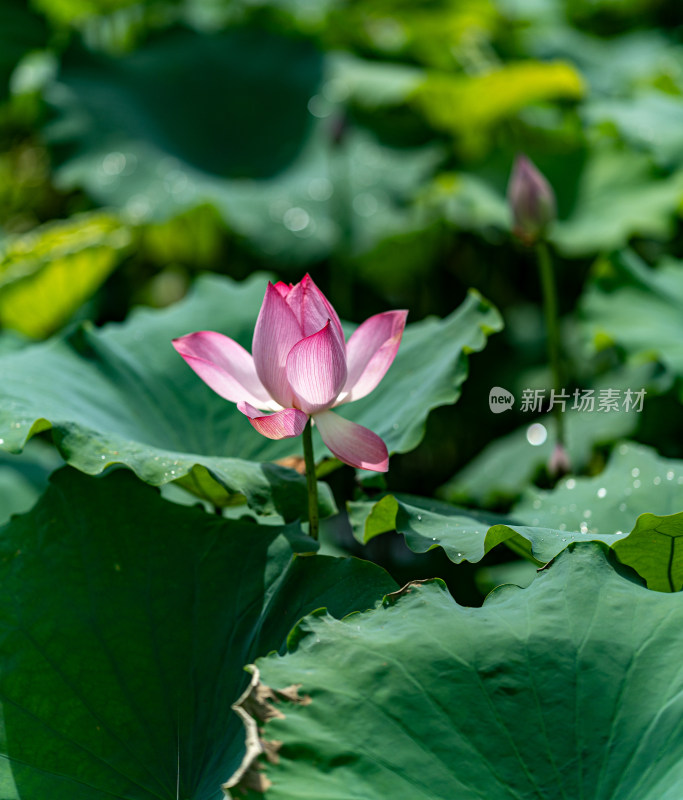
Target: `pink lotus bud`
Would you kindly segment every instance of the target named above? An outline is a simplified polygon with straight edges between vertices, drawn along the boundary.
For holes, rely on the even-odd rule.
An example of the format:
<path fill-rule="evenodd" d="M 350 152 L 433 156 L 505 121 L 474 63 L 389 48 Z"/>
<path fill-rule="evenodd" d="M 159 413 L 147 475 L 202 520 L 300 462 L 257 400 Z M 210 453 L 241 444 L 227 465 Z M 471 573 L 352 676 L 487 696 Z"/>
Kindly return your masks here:
<path fill-rule="evenodd" d="M 567 452 L 563 445 L 557 443 L 548 462 L 547 468 L 551 477 L 558 478 L 571 472 L 571 463 Z"/>
<path fill-rule="evenodd" d="M 548 225 L 556 218 L 556 202 L 554 192 L 548 181 L 526 156 L 518 155 L 515 161 L 507 192 L 508 202 L 512 212 L 514 225 L 513 232 L 523 243 L 530 245 L 542 238 Z"/>

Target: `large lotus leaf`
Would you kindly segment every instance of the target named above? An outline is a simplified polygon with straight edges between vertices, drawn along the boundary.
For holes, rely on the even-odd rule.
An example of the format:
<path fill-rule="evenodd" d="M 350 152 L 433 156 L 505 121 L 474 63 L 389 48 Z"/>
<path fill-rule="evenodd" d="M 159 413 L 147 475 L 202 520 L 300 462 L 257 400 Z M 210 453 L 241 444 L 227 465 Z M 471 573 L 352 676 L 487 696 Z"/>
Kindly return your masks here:
<path fill-rule="evenodd" d="M 598 262 L 593 278 L 582 298 L 580 307 L 586 334 L 598 348 L 616 344 L 634 356 L 657 358 L 679 376 L 683 376 L 683 316 L 680 311 L 683 305 L 683 262 L 667 259 L 656 269 L 649 268 L 633 251 L 624 251 L 613 255 L 611 259 Z"/>
<path fill-rule="evenodd" d="M 634 96 L 627 99 L 618 97 L 597 99 L 587 104 L 583 111 L 584 118 L 589 125 L 602 129 L 615 129 L 621 138 L 638 149 L 651 153 L 658 164 L 664 167 L 680 166 L 681 162 L 683 146 L 683 97 L 651 89 L 640 91 Z"/>
<path fill-rule="evenodd" d="M 506 232 L 511 226 L 511 217 L 508 204 L 504 195 L 481 177 L 472 173 L 451 173 L 438 174 L 426 194 L 427 203 L 435 205 L 447 221 L 459 228 L 481 232 L 493 227 Z"/>
<path fill-rule="evenodd" d="M 479 512 L 409 495 L 387 495 L 376 501 L 349 502 L 349 515 L 356 539 L 363 544 L 381 533 L 395 530 L 404 536 L 408 547 L 415 552 L 422 553 L 441 546 L 449 559 L 455 563 L 480 561 L 488 551 L 504 541 L 540 563 L 547 563 L 571 543 L 578 541 L 601 541 L 613 547 L 622 561 L 632 567 L 647 581 L 649 588 L 662 591 L 675 591 L 683 587 L 683 462 L 661 458 L 650 448 L 624 443 L 617 448 L 604 472 L 590 478 L 567 478 L 549 492 L 531 488 L 513 509 L 508 521 L 488 512 Z"/>
<path fill-rule="evenodd" d="M 403 535 L 409 548 L 415 553 L 423 553 L 440 546 L 452 562 L 479 562 L 491 548 L 512 536 L 512 532 L 500 530 L 498 534 L 488 535 L 490 527 L 508 522 L 501 515 L 457 507 L 432 499 L 400 494 L 386 494 L 378 500 L 368 501 L 352 501 L 347 504 L 350 522 L 356 539 L 363 544 L 383 533 L 395 531 Z"/>
<path fill-rule="evenodd" d="M 262 730 L 266 742 L 276 742 L 277 756 L 261 766 L 265 798 L 332 800 L 351 797 L 380 800 L 390 797 L 441 800 L 594 798 L 600 800 L 678 800 L 683 792 L 683 684 L 682 657 L 683 596 L 648 592 L 598 546 L 583 544 L 566 551 L 525 590 L 505 585 L 492 593 L 481 608 L 459 607 L 439 581 L 411 585 L 384 600 L 383 607 L 338 621 L 319 614 L 304 619 L 290 639 L 295 652 L 260 660 L 261 698 L 271 686 L 274 712 Z"/>
<path fill-rule="evenodd" d="M 37 338 L 47 336 L 66 322 L 72 315 L 100 286 L 125 255 L 130 239 L 129 231 L 113 216 L 101 213 L 94 213 L 44 225 L 24 235 L 5 238 L 0 249 L 0 322 L 3 326 Z"/>
<path fill-rule="evenodd" d="M 550 459 L 555 445 L 554 434 L 555 421 L 550 414 L 539 418 L 530 419 L 529 423 L 490 443 L 474 459 L 439 490 L 440 497 L 454 503 L 474 503 L 478 505 L 491 505 L 503 499 L 517 498 Z M 594 411 L 573 409 L 574 397 L 569 398 L 564 417 L 567 448 L 574 471 L 580 470 L 588 463 L 596 445 L 610 444 L 633 433 L 638 424 L 640 412 L 633 408 L 605 411 L 598 410 L 600 393 L 612 389 L 618 391 L 622 404 L 628 390 L 636 392 L 645 388 L 646 392 L 657 386 L 654 377 L 655 367 L 649 363 L 638 367 L 629 367 L 606 375 L 594 388 Z M 542 424 L 549 435 L 540 444 L 534 435 L 529 437 L 530 425 Z M 517 404 L 521 403 L 521 398 L 516 397 Z"/>
<path fill-rule="evenodd" d="M 625 246 L 632 235 L 665 240 L 671 235 L 676 213 L 683 197 L 683 169 L 665 177 L 656 172 L 648 155 L 604 144 L 593 148 L 580 176 L 578 192 L 573 208 L 568 218 L 557 221 L 551 232 L 552 241 L 564 255 L 574 258 Z"/>
<path fill-rule="evenodd" d="M 51 486 L 33 511 L 2 528 L 0 567 L 0 702 L 3 720 L 0 747 L 12 768 L 9 776 L 5 759 L 2 796 L 25 800 L 102 800 L 114 797 L 132 800 L 220 800 L 220 785 L 239 764 L 244 752 L 243 726 L 230 709 L 248 681 L 242 666 L 256 657 L 281 648 L 290 629 L 304 614 L 326 605 L 334 616 L 368 608 L 396 585 L 379 567 L 353 559 L 293 556 L 288 539 L 298 527 L 266 526 L 220 519 L 197 508 L 184 508 L 168 502 L 125 470 L 94 479 L 67 468 L 54 475 Z"/>
<path fill-rule="evenodd" d="M 553 490 L 528 489 L 521 501 L 515 505 L 512 514 L 518 520 L 534 526 L 553 527 L 563 531 L 590 533 L 624 533 L 630 531 L 638 516 L 646 512 L 662 515 L 669 515 L 683 511 L 683 461 L 663 458 L 650 448 L 630 443 L 622 443 L 613 452 L 606 468 L 600 474 L 590 477 L 568 477 L 559 482 Z"/>
<path fill-rule="evenodd" d="M 584 91 L 584 85 L 580 75 L 572 65 L 563 62 L 549 63 L 529 60 L 505 65 L 481 75 L 472 76 L 432 73 L 413 92 L 412 101 L 422 112 L 433 126 L 456 136 L 469 148 L 476 151 L 482 148 L 482 139 L 492 126 L 510 117 L 529 104 L 546 100 L 579 99 Z"/>
<path fill-rule="evenodd" d="M 357 248 L 369 247 L 386 233 L 417 224 L 409 203 L 439 155 L 431 146 L 410 149 L 385 146 L 367 130 L 346 126 L 341 142 L 335 132 L 343 115 L 334 63 L 325 64 L 322 54 L 304 39 L 277 36 L 257 29 L 238 29 L 206 36 L 176 29 L 158 35 L 134 52 L 118 58 L 97 57 L 72 48 L 66 55 L 56 81 L 47 91 L 56 116 L 47 130 L 57 161 L 56 179 L 62 187 L 82 187 L 100 204 L 117 207 L 135 220 L 164 220 L 201 203 L 212 203 L 230 227 L 267 256 L 311 262 L 329 255 L 342 239 Z"/>
<path fill-rule="evenodd" d="M 171 339 L 196 330 L 211 329 L 222 331 L 250 349 L 253 328 L 264 295 L 266 277 L 257 275 L 242 284 L 214 276 L 203 277 L 186 300 L 164 311 L 137 310 L 125 325 L 110 325 L 98 331 L 85 325 L 58 339 L 0 358 L 0 384 L 4 398 L 0 415 L 0 446 L 16 453 L 33 433 L 51 426 L 59 449 L 69 464 L 94 475 L 113 463 L 125 463 L 144 480 L 157 486 L 177 479 L 201 496 L 207 492 L 215 503 L 228 501 L 216 492 L 216 480 L 229 491 L 244 493 L 252 507 L 267 513 L 279 512 L 291 520 L 306 510 L 305 480 L 294 472 L 272 464 L 256 464 L 242 459 L 271 460 L 301 454 L 301 439 L 269 440 L 257 433 L 235 406 L 212 392 L 185 364 L 171 346 Z M 408 326 L 396 360 L 378 388 L 365 399 L 341 408 L 343 414 L 383 436 L 391 452 L 404 452 L 418 445 L 430 409 L 456 400 L 467 373 L 467 353 L 484 348 L 487 333 L 500 327 L 500 316 L 483 300 L 472 293 L 460 309 L 444 320 L 427 320 Z M 326 514 L 334 508 L 327 494 Z M 319 441 L 317 456 L 326 454 Z"/>
<path fill-rule="evenodd" d="M 638 87 L 658 85 L 683 88 L 678 68 L 683 52 L 683 48 L 662 29 L 649 29 L 631 30 L 624 34 L 609 37 L 592 35 L 569 25 L 563 20 L 557 24 L 530 25 L 522 34 L 523 48 L 536 57 L 545 59 L 554 58 L 566 59 L 575 64 L 594 91 L 591 97 L 626 96 Z M 557 3 L 560 18 L 564 15 L 565 5 Z M 524 0 L 498 0 L 502 2 L 516 4 Z M 550 2 L 542 4 L 544 10 L 552 6 Z M 531 0 L 532 5 L 536 5 L 535 0 Z"/>
<path fill-rule="evenodd" d="M 677 591 L 683 587 L 683 461 L 661 458 L 652 449 L 624 442 L 614 452 L 606 469 L 598 475 L 590 478 L 567 478 L 549 492 L 531 489 L 514 508 L 512 514 L 518 520 L 534 527 L 554 529 L 553 533 L 546 531 L 546 541 L 535 543 L 532 537 L 534 557 L 546 562 L 557 553 L 557 545 L 552 542 L 573 540 L 577 533 L 611 543 L 621 560 L 634 568 L 646 580 L 650 588 L 662 591 Z M 512 527 L 524 537 L 531 528 L 522 529 Z"/>
<path fill-rule="evenodd" d="M 20 59 L 32 50 L 41 49 L 46 46 L 48 37 L 47 27 L 43 19 L 32 11 L 25 0 L 0 0 L 0 103 L 8 97 L 10 77 Z"/>
<path fill-rule="evenodd" d="M 5 524 L 12 515 L 26 512 L 34 505 L 46 487 L 50 473 L 64 464 L 53 448 L 38 439 L 30 441 L 21 455 L 11 455 L 0 452 L 0 525 Z"/>

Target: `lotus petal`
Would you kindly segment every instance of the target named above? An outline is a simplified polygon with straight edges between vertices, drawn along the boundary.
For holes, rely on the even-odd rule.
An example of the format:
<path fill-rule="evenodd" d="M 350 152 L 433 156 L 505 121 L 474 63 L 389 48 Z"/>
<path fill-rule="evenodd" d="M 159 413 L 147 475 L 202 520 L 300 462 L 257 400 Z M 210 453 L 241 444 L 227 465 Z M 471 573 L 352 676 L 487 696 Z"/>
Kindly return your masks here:
<path fill-rule="evenodd" d="M 271 414 L 263 415 L 261 411 L 246 402 L 242 401 L 237 404 L 237 408 L 250 419 L 252 426 L 260 433 L 270 439 L 279 439 L 295 437 L 302 433 L 308 420 L 308 415 L 296 408 L 286 408 Z"/>
<path fill-rule="evenodd" d="M 173 340 L 173 346 L 191 368 L 219 395 L 232 402 L 246 400 L 257 407 L 264 409 L 274 409 L 276 406 L 258 377 L 252 356 L 239 344 L 225 335 L 211 331 L 200 331 Z"/>
<path fill-rule="evenodd" d="M 336 457 L 348 465 L 362 469 L 384 472 L 388 471 L 388 451 L 382 439 L 370 430 L 348 420 L 331 411 L 323 411 L 314 416 L 315 423 L 325 444 Z"/>
<path fill-rule="evenodd" d="M 289 383 L 296 396 L 296 405 L 308 414 L 312 414 L 330 407 L 335 401 L 346 381 L 347 373 L 345 355 L 343 348 L 333 330 L 332 324 L 329 319 L 322 330 L 302 340 L 294 346 L 288 356 L 286 372 Z"/>
<path fill-rule="evenodd" d="M 292 310 L 277 288 L 269 282 L 255 328 L 252 349 L 256 371 L 263 385 L 272 397 L 283 407 L 292 407 L 294 398 L 286 374 L 286 362 L 288 354 L 294 345 L 303 338 L 302 330 Z"/>
<path fill-rule="evenodd" d="M 381 313 L 371 317 L 359 326 L 350 338 L 346 346 L 346 352 L 348 375 L 344 390 L 339 402 L 350 402 L 366 396 L 377 386 L 391 365 L 399 348 L 408 312 L 403 310 L 398 310 Z"/>

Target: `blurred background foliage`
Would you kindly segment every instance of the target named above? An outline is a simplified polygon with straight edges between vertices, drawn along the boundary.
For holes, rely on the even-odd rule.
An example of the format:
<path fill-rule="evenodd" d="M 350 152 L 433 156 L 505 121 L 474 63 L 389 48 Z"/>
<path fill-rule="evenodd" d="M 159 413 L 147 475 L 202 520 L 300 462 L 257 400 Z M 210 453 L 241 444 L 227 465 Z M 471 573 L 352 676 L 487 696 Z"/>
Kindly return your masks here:
<path fill-rule="evenodd" d="M 520 396 L 523 388 L 549 388 L 538 282 L 532 254 L 512 242 L 505 190 L 514 155 L 525 151 L 549 178 L 557 194 L 559 218 L 551 231 L 564 331 L 567 389 L 607 386 L 649 390 L 642 415 L 576 415 L 569 423 L 569 450 L 576 468 L 591 475 L 603 468 L 614 441 L 626 436 L 654 446 L 665 456 L 682 458 L 683 298 L 683 37 L 678 0 L 78 0 L 0 0 L 0 320 L 3 352 L 49 336 L 79 319 L 122 320 L 133 305 L 166 306 L 182 297 L 198 272 L 211 271 L 242 279 L 261 268 L 295 282 L 308 270 L 345 318 L 356 322 L 389 307 L 408 307 L 411 321 L 452 312 L 472 286 L 499 307 L 507 325 L 473 361 L 460 403 L 432 412 L 419 449 L 393 459 L 387 487 L 506 512 L 530 484 L 553 485 L 546 467 L 552 444 L 531 445 L 525 433 L 534 416 L 518 410 L 495 417 L 488 410 L 488 391 L 497 384 Z M 377 537 L 362 551 L 339 521 L 330 527 L 328 548 L 347 547 L 385 564 L 398 579 L 442 574 L 458 598 L 473 603 L 499 572 L 504 553 L 492 553 L 481 567 L 451 564 L 439 549 L 418 557 L 394 537 Z M 340 498 L 361 488 L 348 469 L 329 477 Z M 25 495 L 43 469 L 43 454 L 21 479 Z"/>

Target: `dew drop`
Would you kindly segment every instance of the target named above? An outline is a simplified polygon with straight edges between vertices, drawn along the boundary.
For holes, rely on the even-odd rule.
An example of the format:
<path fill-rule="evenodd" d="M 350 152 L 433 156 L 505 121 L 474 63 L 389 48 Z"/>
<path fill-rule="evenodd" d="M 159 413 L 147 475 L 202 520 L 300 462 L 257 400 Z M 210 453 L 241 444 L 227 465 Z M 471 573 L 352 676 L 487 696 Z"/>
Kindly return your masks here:
<path fill-rule="evenodd" d="M 418 514 L 417 516 L 417 520 L 420 521 L 422 520 L 422 516 Z"/>
<path fill-rule="evenodd" d="M 641 471 L 637 468 L 633 468 L 631 473 L 632 475 L 632 477 L 636 478 L 639 476 L 640 472 Z"/>
<path fill-rule="evenodd" d="M 311 97 L 308 103 L 308 109 L 312 116 L 320 119 L 328 117 L 332 112 L 332 108 L 330 104 L 323 96 L 316 94 Z"/>
<path fill-rule="evenodd" d="M 352 203 L 354 211 L 361 217 L 369 217 L 376 213 L 378 209 L 378 202 L 376 198 L 372 193 L 364 192 L 357 195 L 354 198 Z"/>
<path fill-rule="evenodd" d="M 526 436 L 529 443 L 534 446 L 540 446 L 546 441 L 548 433 L 546 427 L 540 423 L 534 423 L 527 428 Z"/>
<path fill-rule="evenodd" d="M 641 481 L 637 479 L 633 481 L 633 488 L 639 488 L 641 484 Z"/>
<path fill-rule="evenodd" d="M 622 502 L 618 507 L 619 511 L 623 512 L 626 511 L 627 505 L 627 504 Z"/>
<path fill-rule="evenodd" d="M 108 176 L 116 176 L 122 173 L 126 166 L 126 156 L 120 152 L 110 152 L 102 160 L 101 168 L 103 173 Z"/>
<path fill-rule="evenodd" d="M 583 516 L 586 520 L 587 519 L 591 518 L 592 514 L 592 512 L 590 509 L 586 509 L 585 511 L 584 509 Z"/>
<path fill-rule="evenodd" d="M 606 488 L 602 487 L 597 491 L 597 497 L 599 498 L 603 498 L 606 496 L 607 492 Z"/>
<path fill-rule="evenodd" d="M 580 531 L 582 534 L 586 534 L 588 530 L 588 527 L 586 522 L 581 522 L 580 525 Z"/>
<path fill-rule="evenodd" d="M 329 199 L 333 193 L 333 186 L 330 180 L 324 177 L 317 177 L 311 179 L 308 184 L 308 193 L 312 200 L 321 202 Z"/>
<path fill-rule="evenodd" d="M 0 438 L 0 445 L 4 444 L 4 439 Z"/>
<path fill-rule="evenodd" d="M 283 223 L 286 228 L 293 232 L 298 232 L 303 230 L 310 224 L 310 217 L 307 211 L 299 207 L 291 207 L 283 214 Z"/>
<path fill-rule="evenodd" d="M 653 484 L 655 485 L 659 485 L 661 482 L 661 477 L 659 476 L 655 476 L 653 480 Z"/>
<path fill-rule="evenodd" d="M 667 480 L 673 480 L 674 476 L 674 472 L 672 471 L 668 471 L 666 475 Z M 1 443 L 1 439 L 0 441 Z"/>
<path fill-rule="evenodd" d="M 576 487 L 576 482 L 573 478 L 568 480 L 567 479 L 566 485 L 565 483 L 566 488 L 570 490 Z"/>

